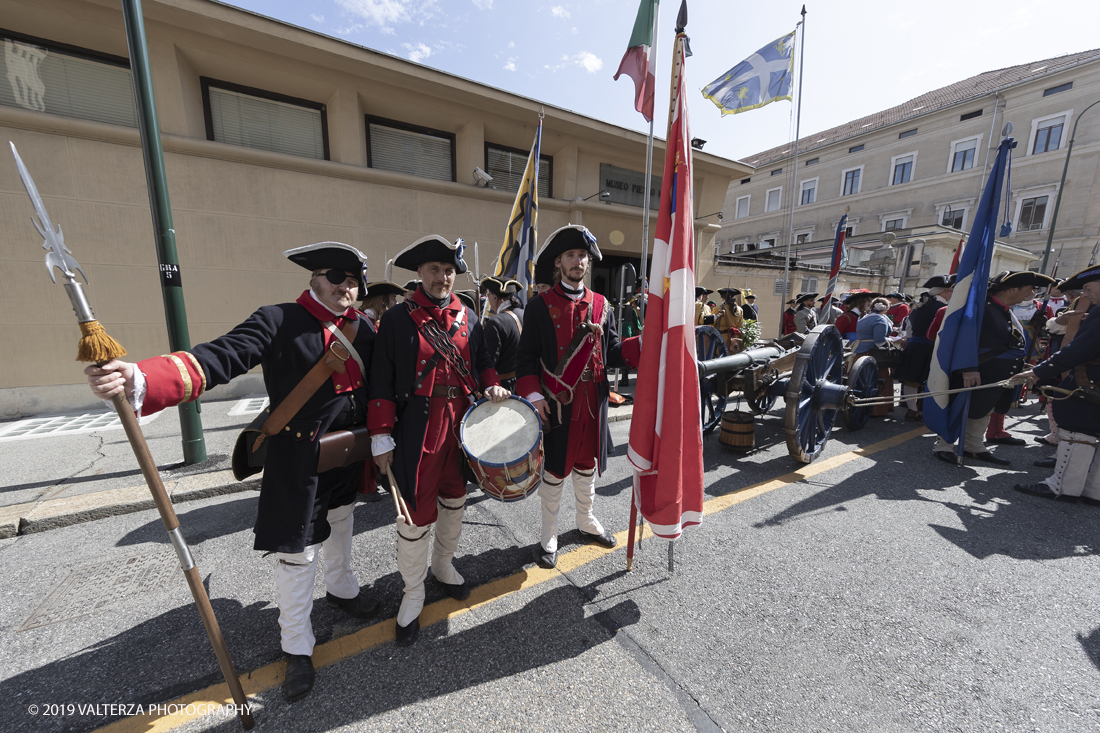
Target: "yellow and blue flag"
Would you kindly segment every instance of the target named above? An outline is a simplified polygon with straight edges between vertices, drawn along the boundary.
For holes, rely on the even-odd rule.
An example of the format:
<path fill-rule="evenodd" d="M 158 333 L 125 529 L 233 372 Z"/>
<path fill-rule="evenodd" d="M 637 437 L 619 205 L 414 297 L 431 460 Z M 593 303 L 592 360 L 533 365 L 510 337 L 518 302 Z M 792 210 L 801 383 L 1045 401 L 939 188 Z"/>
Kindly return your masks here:
<path fill-rule="evenodd" d="M 537 127 L 535 138 L 507 226 L 503 243 L 494 274 L 515 280 L 521 283 L 524 303 L 534 283 L 534 256 L 536 252 L 539 166 L 542 122 Z"/>
<path fill-rule="evenodd" d="M 777 100 L 792 100 L 794 61 L 795 30 L 759 50 L 704 88 L 703 96 L 715 103 L 722 111 L 722 115 L 733 114 L 758 108 Z"/>

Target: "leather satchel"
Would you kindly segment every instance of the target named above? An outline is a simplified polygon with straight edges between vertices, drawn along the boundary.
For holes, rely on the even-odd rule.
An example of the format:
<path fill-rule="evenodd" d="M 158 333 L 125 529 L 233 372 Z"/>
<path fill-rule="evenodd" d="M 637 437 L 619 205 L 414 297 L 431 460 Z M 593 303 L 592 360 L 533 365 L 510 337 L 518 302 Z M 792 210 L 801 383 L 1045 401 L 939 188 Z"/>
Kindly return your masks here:
<path fill-rule="evenodd" d="M 371 459 L 372 455 L 370 435 L 367 426 L 359 426 L 348 429 L 329 432 L 319 438 L 319 450 L 317 472 L 321 473 L 338 468 L 346 467 L 355 463 Z"/>
<path fill-rule="evenodd" d="M 278 433 L 295 416 L 321 385 L 335 372 L 343 374 L 346 370 L 345 363 L 351 357 L 362 366 L 362 362 L 355 350 L 346 348 L 355 338 L 358 328 L 358 318 L 340 329 L 344 337 L 334 340 L 319 360 L 277 407 L 268 407 L 259 415 L 237 436 L 231 456 L 231 469 L 236 480 L 241 481 L 262 471 L 266 460 L 267 438 Z M 327 435 L 320 437 L 319 442 L 322 449 Z M 366 451 L 369 456 L 369 435 L 366 439 Z M 349 460 L 339 465 L 349 465 L 353 461 Z M 326 328 L 333 325 L 328 321 Z M 338 433 L 352 431 L 334 431 Z M 366 427 L 361 430 L 366 434 Z"/>

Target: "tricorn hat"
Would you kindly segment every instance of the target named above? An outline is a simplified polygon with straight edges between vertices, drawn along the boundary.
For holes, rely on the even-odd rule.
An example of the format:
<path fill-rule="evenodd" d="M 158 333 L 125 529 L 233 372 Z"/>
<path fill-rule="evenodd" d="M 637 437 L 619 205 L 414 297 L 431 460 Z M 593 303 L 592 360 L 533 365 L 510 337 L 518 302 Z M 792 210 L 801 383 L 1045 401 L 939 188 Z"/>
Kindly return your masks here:
<path fill-rule="evenodd" d="M 421 265 L 428 262 L 440 262 L 453 265 L 456 269 L 456 274 L 463 274 L 468 270 L 463 258 L 465 247 L 461 238 L 452 243 L 440 235 L 429 235 L 416 241 L 399 252 L 394 259 L 394 265 L 401 268 L 414 271 Z"/>
<path fill-rule="evenodd" d="M 886 294 L 885 297 L 892 298 L 900 300 L 904 300 L 905 296 L 901 293 L 897 291 Z"/>
<path fill-rule="evenodd" d="M 337 242 L 320 242 L 284 251 L 283 255 L 296 264 L 310 271 L 321 269 L 339 269 L 360 281 L 360 289 L 363 289 L 366 282 L 366 256 L 353 246 Z"/>
<path fill-rule="evenodd" d="M 817 298 L 818 294 L 816 291 L 812 293 L 807 293 L 799 294 L 796 299 L 796 302 L 801 303 L 808 300 L 812 301 Z"/>
<path fill-rule="evenodd" d="M 540 267 L 546 266 L 552 274 L 555 260 L 564 252 L 575 249 L 583 249 L 587 251 L 592 259 L 596 261 L 602 260 L 602 255 L 597 245 L 595 236 L 584 226 L 569 224 L 551 233 L 536 255 L 536 280 L 544 282 L 538 279 Z"/>
<path fill-rule="evenodd" d="M 799 302 L 795 299 L 790 299 L 784 304 L 789 305 L 793 305 Z"/>
<path fill-rule="evenodd" d="M 709 295 L 715 292 L 714 290 L 708 289 L 702 286 L 695 286 L 695 297 L 697 298 L 705 294 Z"/>
<path fill-rule="evenodd" d="M 393 283 L 385 281 L 369 282 L 362 295 L 362 299 L 373 296 L 384 295 L 392 295 L 403 296 L 407 293 L 407 289 Z"/>
<path fill-rule="evenodd" d="M 465 291 L 455 291 L 454 295 L 458 297 L 464 304 L 476 312 L 479 311 L 479 293 L 475 290 L 467 290 Z"/>
<path fill-rule="evenodd" d="M 1100 265 L 1093 265 L 1087 267 L 1072 275 L 1064 281 L 1058 286 L 1060 290 L 1079 290 L 1088 282 L 1095 280 L 1100 279 Z"/>
<path fill-rule="evenodd" d="M 732 297 L 741 294 L 741 291 L 738 289 L 730 287 L 726 287 L 724 288 L 720 288 L 717 292 L 724 297 Z"/>
<path fill-rule="evenodd" d="M 750 292 L 749 294 L 743 296 L 746 300 L 753 299 L 757 298 L 756 297 L 756 296 Z"/>
<path fill-rule="evenodd" d="M 949 275 L 935 275 L 922 285 L 923 288 L 949 288 L 953 287 L 956 277 L 953 273 Z"/>
<path fill-rule="evenodd" d="M 419 288 L 422 281 L 418 279 L 411 279 L 404 286 L 405 291 L 413 291 Z"/>
<path fill-rule="evenodd" d="M 989 286 L 990 292 L 996 292 L 1023 286 L 1045 287 L 1053 283 L 1054 279 L 1041 273 L 1028 271 L 1002 271 L 990 279 Z"/>
<path fill-rule="evenodd" d="M 522 286 L 518 281 L 495 276 L 486 276 L 481 283 L 481 289 L 490 293 L 499 298 L 515 295 L 522 290 Z"/>

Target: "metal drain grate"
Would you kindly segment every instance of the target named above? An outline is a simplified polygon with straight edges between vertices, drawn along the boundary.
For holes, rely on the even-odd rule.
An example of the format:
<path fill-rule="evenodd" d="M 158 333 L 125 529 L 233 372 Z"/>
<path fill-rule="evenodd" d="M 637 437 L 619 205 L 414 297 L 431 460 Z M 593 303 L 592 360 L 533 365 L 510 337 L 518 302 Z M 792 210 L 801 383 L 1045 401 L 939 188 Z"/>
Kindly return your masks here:
<path fill-rule="evenodd" d="M 17 630 L 24 631 L 96 613 L 163 587 L 179 569 L 178 557 L 167 547 L 160 547 L 139 555 L 105 559 L 73 569 Z"/>
<path fill-rule="evenodd" d="M 230 416 L 258 414 L 268 407 L 270 403 L 269 398 L 265 396 L 266 397 L 246 398 L 239 401 L 229 410 L 228 415 Z"/>
<path fill-rule="evenodd" d="M 121 422 L 114 411 L 97 412 L 33 418 L 17 421 L 4 425 L 0 425 L 0 442 L 67 434 L 91 433 L 96 431 L 122 428 Z M 150 416 L 141 416 L 140 424 L 145 425 L 154 420 L 162 413 L 157 413 Z"/>

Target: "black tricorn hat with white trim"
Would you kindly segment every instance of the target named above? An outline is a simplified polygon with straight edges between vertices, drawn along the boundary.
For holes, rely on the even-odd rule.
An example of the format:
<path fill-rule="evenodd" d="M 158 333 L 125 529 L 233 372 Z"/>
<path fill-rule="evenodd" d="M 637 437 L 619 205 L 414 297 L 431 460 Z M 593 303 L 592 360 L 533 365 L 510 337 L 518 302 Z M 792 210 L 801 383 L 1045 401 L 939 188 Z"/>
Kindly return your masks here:
<path fill-rule="evenodd" d="M 1037 272 L 1025 271 L 1003 271 L 992 277 L 989 283 L 989 292 L 997 292 L 1023 286 L 1045 287 L 1055 282 L 1054 278 Z"/>
<path fill-rule="evenodd" d="M 468 271 L 463 258 L 465 247 L 461 238 L 452 243 L 438 235 L 429 235 L 416 241 L 399 252 L 394 259 L 394 265 L 407 270 L 415 271 L 423 264 L 429 262 L 440 262 L 453 265 L 456 269 L 456 274 L 462 274 Z"/>
<path fill-rule="evenodd" d="M 486 276 L 481 283 L 481 289 L 501 298 L 518 294 L 522 289 L 522 285 L 516 280 L 495 276 Z"/>
<path fill-rule="evenodd" d="M 953 273 L 949 275 L 935 275 L 922 285 L 923 288 L 949 288 L 953 287 L 956 277 Z"/>
<path fill-rule="evenodd" d="M 353 246 L 337 242 L 320 242 L 284 251 L 283 255 L 296 264 L 312 272 L 321 269 L 338 269 L 360 280 L 360 289 L 362 290 L 366 281 L 366 256 Z"/>
<path fill-rule="evenodd" d="M 1100 265 L 1094 265 L 1086 267 L 1060 283 L 1059 290 L 1077 290 L 1082 289 L 1085 284 L 1094 280 L 1100 279 Z"/>
<path fill-rule="evenodd" d="M 602 255 L 597 245 L 595 236 L 584 226 L 569 224 L 551 233 L 535 257 L 536 263 L 536 275 L 538 275 L 540 267 L 544 266 L 552 272 L 556 258 L 567 251 L 575 249 L 582 249 L 587 251 L 592 259 L 596 261 L 602 260 Z"/>

